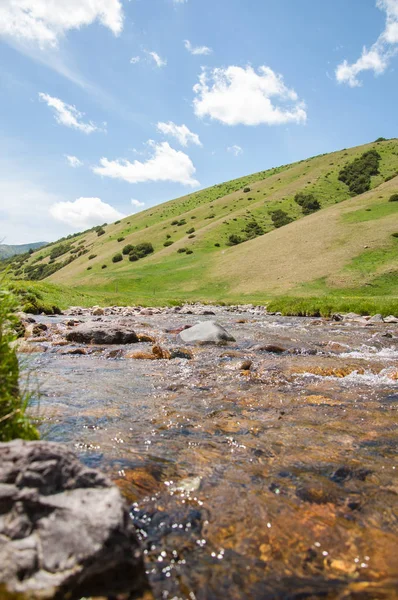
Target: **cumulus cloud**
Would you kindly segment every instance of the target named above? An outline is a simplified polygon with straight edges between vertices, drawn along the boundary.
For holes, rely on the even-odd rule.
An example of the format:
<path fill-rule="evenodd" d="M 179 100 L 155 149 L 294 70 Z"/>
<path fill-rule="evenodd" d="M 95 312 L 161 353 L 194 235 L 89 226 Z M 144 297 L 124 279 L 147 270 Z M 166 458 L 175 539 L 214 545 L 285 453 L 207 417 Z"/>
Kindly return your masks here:
<path fill-rule="evenodd" d="M 180 144 L 185 147 L 190 143 L 201 146 L 202 144 L 198 135 L 190 131 L 188 127 L 184 124 L 179 126 L 174 123 L 170 121 L 168 123 L 162 122 L 157 122 L 157 129 L 165 135 L 169 135 L 177 139 Z"/>
<path fill-rule="evenodd" d="M 145 206 L 145 202 L 141 202 L 141 201 L 135 199 L 131 199 L 131 202 L 132 206 L 136 208 L 140 208 Z"/>
<path fill-rule="evenodd" d="M 100 165 L 93 168 L 94 172 L 99 175 L 123 180 L 131 183 L 135 183 L 153 181 L 170 181 L 180 183 L 184 185 L 193 186 L 199 185 L 198 181 L 193 177 L 196 170 L 189 156 L 181 151 L 177 151 L 170 146 L 167 142 L 159 143 L 150 142 L 153 152 L 153 156 L 144 162 L 136 160 L 132 162 L 123 159 L 113 160 L 109 160 L 106 158 L 100 158 Z"/>
<path fill-rule="evenodd" d="M 242 154 L 243 153 L 243 149 L 238 145 L 234 145 L 227 148 L 227 151 L 234 154 L 236 156 L 238 156 Z"/>
<path fill-rule="evenodd" d="M 379 9 L 386 12 L 386 22 L 384 30 L 374 44 L 368 50 L 365 46 L 360 57 L 355 63 L 350 63 L 346 60 L 337 66 L 335 74 L 338 82 L 347 84 L 351 87 L 357 87 L 363 85 L 358 76 L 361 72 L 368 71 L 373 71 L 375 75 L 380 75 L 384 73 L 388 66 L 392 58 L 398 51 L 398 0 L 377 0 L 376 5 Z"/>
<path fill-rule="evenodd" d="M 77 168 L 83 166 L 83 162 L 75 156 L 71 155 L 65 155 L 65 157 L 70 167 Z"/>
<path fill-rule="evenodd" d="M 70 225 L 71 227 L 83 229 L 106 222 L 111 222 L 123 218 L 125 216 L 110 205 L 102 201 L 98 198 L 81 197 L 72 202 L 58 202 L 50 207 L 50 213 L 53 218 L 59 221 Z"/>
<path fill-rule="evenodd" d="M 38 44 L 41 48 L 58 46 L 59 41 L 69 30 L 78 29 L 98 21 L 104 26 L 108 28 L 117 36 L 121 33 L 123 26 L 123 12 L 121 0 L 69 0 L 65 1 L 53 0 L 0 0 L 0 35 L 20 42 L 27 42 Z"/>
<path fill-rule="evenodd" d="M 212 53 L 212 49 L 206 46 L 193 46 L 189 40 L 185 40 L 184 43 L 186 49 L 193 55 L 208 55 Z"/>
<path fill-rule="evenodd" d="M 84 114 L 77 110 L 75 106 L 67 104 L 58 98 L 43 93 L 39 93 L 39 97 L 42 101 L 46 102 L 48 106 L 54 110 L 56 122 L 65 126 L 76 129 L 88 134 L 98 131 L 104 131 L 92 122 L 85 122 L 81 120 Z"/>
<path fill-rule="evenodd" d="M 157 53 L 153 51 L 150 51 L 146 53 L 152 58 L 155 63 L 157 67 L 161 68 L 166 66 L 167 65 L 167 61 L 166 59 L 162 59 Z"/>
<path fill-rule="evenodd" d="M 278 125 L 291 122 L 300 123 L 305 122 L 307 117 L 304 103 L 300 101 L 295 91 L 286 86 L 282 77 L 267 66 L 260 66 L 257 73 L 250 65 L 245 68 L 235 66 L 230 66 L 226 68 L 216 68 L 210 71 L 203 69 L 198 82 L 193 89 L 196 94 L 194 101 L 194 112 L 199 117 L 207 116 L 228 125 L 257 125 L 261 124 Z"/>

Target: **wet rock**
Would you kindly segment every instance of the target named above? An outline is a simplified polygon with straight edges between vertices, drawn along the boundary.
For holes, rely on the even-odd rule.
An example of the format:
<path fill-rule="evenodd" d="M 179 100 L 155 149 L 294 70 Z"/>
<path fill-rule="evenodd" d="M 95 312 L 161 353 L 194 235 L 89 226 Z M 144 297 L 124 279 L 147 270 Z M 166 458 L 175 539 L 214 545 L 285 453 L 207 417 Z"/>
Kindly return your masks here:
<path fill-rule="evenodd" d="M 251 369 L 253 362 L 250 360 L 246 360 L 242 362 L 240 366 L 240 370 L 242 370 L 247 371 Z"/>
<path fill-rule="evenodd" d="M 115 359 L 122 358 L 123 356 L 123 350 L 121 349 L 114 349 L 107 352 L 106 357 L 108 359 Z"/>
<path fill-rule="evenodd" d="M 281 346 L 272 344 L 267 344 L 269 345 L 257 345 L 252 349 L 261 352 L 265 352 L 277 354 L 281 354 L 287 351 L 287 349 Z"/>
<path fill-rule="evenodd" d="M 187 325 L 182 326 L 177 328 L 165 329 L 166 333 L 177 334 L 178 334 L 183 331 L 192 327 L 193 326 Z"/>
<path fill-rule="evenodd" d="M 134 528 L 123 500 L 117 488 L 100 472 L 84 467 L 71 452 L 61 445 L 47 442 L 25 442 L 18 440 L 0 445 L 0 587 L 5 596 L 16 594 L 18 599 L 43 600 L 68 597 L 77 598 L 84 596 L 111 596 L 124 593 L 135 597 L 148 589 L 141 552 Z"/>
<path fill-rule="evenodd" d="M 384 318 L 384 322 L 390 324 L 398 324 L 398 317 L 392 316 L 394 315 L 390 315 Z"/>
<path fill-rule="evenodd" d="M 58 352 L 59 354 L 66 355 L 87 355 L 87 350 L 84 348 L 70 348 L 72 349 L 63 350 Z"/>
<path fill-rule="evenodd" d="M 230 341 L 237 341 L 224 328 L 214 321 L 204 321 L 206 322 L 201 322 L 186 330 L 182 331 L 179 335 L 181 339 L 185 342 L 217 343 L 220 343 Z"/>
<path fill-rule="evenodd" d="M 171 357 L 170 351 L 164 348 L 159 345 L 155 345 L 152 349 L 152 354 L 158 359 L 165 359 L 169 360 Z"/>
<path fill-rule="evenodd" d="M 28 354 L 45 352 L 48 348 L 42 344 L 36 343 L 30 343 L 26 341 L 22 341 L 17 344 L 17 351 L 21 353 Z"/>
<path fill-rule="evenodd" d="M 136 333 L 130 326 L 122 322 L 104 323 L 99 323 L 91 321 L 80 324 L 71 331 L 66 334 L 67 341 L 88 344 L 123 344 L 136 343 L 139 341 Z"/>
<path fill-rule="evenodd" d="M 174 359 L 179 358 L 183 359 L 190 360 L 194 357 L 191 351 L 187 349 L 175 348 L 177 349 L 172 349 L 170 352 L 170 359 Z"/>
<path fill-rule="evenodd" d="M 350 349 L 348 345 L 333 341 L 329 341 L 326 346 L 326 350 L 338 354 L 346 352 Z"/>
<path fill-rule="evenodd" d="M 384 321 L 384 320 L 381 314 L 377 314 L 373 316 L 368 320 L 368 322 L 373 323 L 383 323 Z"/>
<path fill-rule="evenodd" d="M 102 308 L 98 306 L 92 308 L 91 314 L 94 316 L 102 316 L 105 314 L 105 310 Z"/>
<path fill-rule="evenodd" d="M 143 343 L 148 342 L 153 343 L 155 342 L 155 338 L 145 334 L 141 334 L 139 333 L 137 334 L 138 340 L 139 342 Z"/>

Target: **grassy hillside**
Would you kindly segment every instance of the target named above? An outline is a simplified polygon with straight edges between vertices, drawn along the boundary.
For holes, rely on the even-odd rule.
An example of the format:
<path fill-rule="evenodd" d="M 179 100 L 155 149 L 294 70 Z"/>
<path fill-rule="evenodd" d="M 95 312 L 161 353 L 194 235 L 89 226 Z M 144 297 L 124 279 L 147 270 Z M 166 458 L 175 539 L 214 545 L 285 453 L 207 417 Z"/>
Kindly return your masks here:
<path fill-rule="evenodd" d="M 245 301 L 265 302 L 274 297 L 303 298 L 331 299 L 336 306 L 344 300 L 350 305 L 364 298 L 374 307 L 385 305 L 385 311 L 396 307 L 398 263 L 398 222 L 398 202 L 389 202 L 390 195 L 398 191 L 398 140 L 393 139 L 320 156 L 256 174 L 212 187 L 152 208 L 112 224 L 93 229 L 48 246 L 12 264 L 11 276 L 18 278 L 45 278 L 48 293 L 48 283 L 68 286 L 69 303 L 74 303 L 70 294 L 80 295 L 80 304 L 105 303 L 164 303 L 172 300 Z M 353 198 L 348 184 L 338 179 L 342 169 L 371 150 L 376 150 L 380 157 L 375 174 L 369 176 L 370 190 Z M 133 263 L 126 254 L 116 263 L 111 260 L 128 244 L 135 245 L 149 241 L 155 251 Z M 300 192 L 311 195 L 320 208 L 307 216 L 304 208 L 295 201 L 295 195 Z M 354 185 L 362 189 L 365 169 L 359 162 L 359 178 Z"/>
<path fill-rule="evenodd" d="M 0 244 L 0 260 L 6 259 L 11 257 L 17 255 L 23 254 L 29 252 L 30 249 L 35 250 L 45 246 L 48 242 L 37 242 L 35 243 L 16 245 Z"/>

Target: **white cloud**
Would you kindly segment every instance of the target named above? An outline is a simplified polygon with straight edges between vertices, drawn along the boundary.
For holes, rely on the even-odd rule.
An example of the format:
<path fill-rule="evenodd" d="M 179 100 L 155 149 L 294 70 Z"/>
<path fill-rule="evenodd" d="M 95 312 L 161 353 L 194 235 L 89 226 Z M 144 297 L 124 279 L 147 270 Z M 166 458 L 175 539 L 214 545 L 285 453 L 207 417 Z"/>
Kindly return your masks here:
<path fill-rule="evenodd" d="M 84 163 L 79 159 L 75 156 L 69 155 L 65 155 L 65 157 L 70 167 L 77 168 L 83 166 Z"/>
<path fill-rule="evenodd" d="M 350 64 L 346 59 L 338 65 L 335 72 L 336 78 L 339 83 L 345 83 L 352 87 L 357 87 L 363 85 L 358 76 L 362 71 L 373 71 L 375 75 L 380 75 L 384 73 L 388 66 L 392 57 L 398 52 L 398 48 L 394 46 L 398 45 L 398 0 L 377 0 L 376 5 L 379 9 L 386 12 L 386 24 L 384 30 L 374 44 L 368 50 L 365 46 L 360 57 L 356 62 Z"/>
<path fill-rule="evenodd" d="M 177 139 L 180 144 L 185 147 L 190 143 L 201 146 L 202 144 L 198 135 L 190 131 L 188 127 L 184 124 L 179 126 L 171 121 L 167 123 L 163 122 L 157 122 L 157 129 L 165 135 L 169 135 Z"/>
<path fill-rule="evenodd" d="M 145 206 L 145 202 L 141 202 L 141 201 L 135 199 L 131 199 L 131 202 L 132 206 L 138 208 L 143 207 Z"/>
<path fill-rule="evenodd" d="M 159 143 L 149 142 L 153 150 L 153 156 L 144 162 L 136 160 L 132 162 L 122 159 L 112 161 L 105 158 L 100 158 L 100 165 L 93 168 L 94 172 L 99 175 L 123 180 L 132 183 L 152 181 L 170 181 L 180 183 L 184 185 L 195 186 L 199 185 L 198 181 L 192 178 L 196 170 L 189 156 L 181 151 L 177 151 L 171 147 L 167 142 Z"/>
<path fill-rule="evenodd" d="M 259 67 L 258 73 L 250 66 L 245 67 L 231 66 L 225 69 L 221 68 L 212 69 L 209 76 L 207 69 L 203 69 L 198 82 L 193 89 L 197 96 L 194 100 L 194 113 L 199 117 L 209 116 L 228 125 L 257 125 L 261 124 L 276 125 L 292 122 L 300 123 L 305 122 L 307 117 L 304 103 L 298 99 L 296 92 L 285 85 L 281 76 L 268 67 L 264 66 Z"/>
<path fill-rule="evenodd" d="M 234 145 L 232 146 L 227 148 L 227 151 L 234 154 L 236 156 L 238 156 L 242 154 L 243 153 L 243 149 L 238 145 Z"/>
<path fill-rule="evenodd" d="M 50 207 L 50 213 L 53 218 L 69 225 L 75 228 L 86 228 L 106 222 L 111 222 L 115 220 L 123 218 L 125 216 L 110 205 L 102 201 L 98 198 L 87 198 L 81 197 L 72 202 L 60 202 L 56 203 Z"/>
<path fill-rule="evenodd" d="M 186 49 L 193 55 L 208 55 L 212 53 L 212 49 L 206 46 L 192 46 L 191 42 L 189 40 L 185 40 L 184 43 Z"/>
<path fill-rule="evenodd" d="M 62 100 L 43 93 L 39 93 L 39 96 L 42 101 L 46 102 L 48 106 L 54 110 L 55 114 L 55 118 L 58 123 L 71 128 L 77 129 L 87 134 L 97 131 L 104 131 L 91 121 L 87 123 L 80 119 L 85 115 L 78 111 L 75 106 L 64 103 Z"/>
<path fill-rule="evenodd" d="M 140 62 L 140 58 L 139 56 L 135 56 L 131 58 L 130 61 L 131 64 L 136 64 Z"/>
<path fill-rule="evenodd" d="M 150 51 L 146 53 L 152 58 L 156 65 L 156 66 L 160 68 L 165 66 L 167 65 L 167 61 L 166 59 L 162 59 L 157 53 L 153 51 Z"/>
<path fill-rule="evenodd" d="M 21 42 L 28 42 L 36 44 L 43 48 L 48 46 L 56 47 L 63 36 L 70 30 L 77 29 L 89 25 L 98 20 L 102 25 L 108 28 L 117 36 L 121 33 L 123 26 L 123 13 L 121 0 L 69 0 L 65 1 L 55 0 L 1 0 L 0 7 L 0 35 Z"/>

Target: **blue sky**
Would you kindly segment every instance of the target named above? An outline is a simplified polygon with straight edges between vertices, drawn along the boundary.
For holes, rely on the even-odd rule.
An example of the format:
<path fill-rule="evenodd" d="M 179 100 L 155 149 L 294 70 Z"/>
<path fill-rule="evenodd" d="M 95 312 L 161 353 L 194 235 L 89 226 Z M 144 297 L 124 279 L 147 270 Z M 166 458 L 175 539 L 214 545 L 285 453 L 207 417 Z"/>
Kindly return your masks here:
<path fill-rule="evenodd" d="M 317 154 L 365 143 L 380 136 L 397 137 L 397 98 L 398 0 L 223 0 L 10 0 L 0 2 L 0 151 L 0 237 L 6 244 L 49 240 L 117 218 L 219 182 Z"/>

